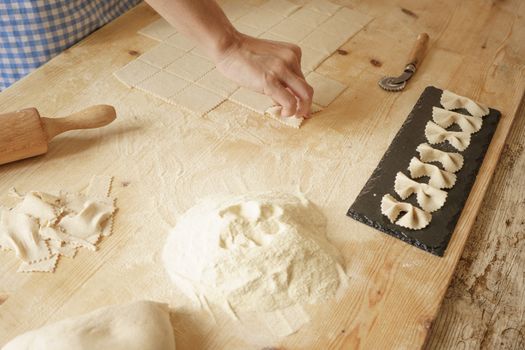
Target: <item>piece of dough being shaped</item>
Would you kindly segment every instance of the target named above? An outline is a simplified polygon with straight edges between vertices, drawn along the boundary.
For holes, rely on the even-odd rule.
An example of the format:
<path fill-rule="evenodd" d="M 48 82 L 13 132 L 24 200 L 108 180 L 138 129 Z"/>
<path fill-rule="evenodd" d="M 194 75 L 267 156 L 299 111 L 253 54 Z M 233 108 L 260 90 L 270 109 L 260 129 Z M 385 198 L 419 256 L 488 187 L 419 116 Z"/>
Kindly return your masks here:
<path fill-rule="evenodd" d="M 139 301 L 124 305 L 101 308 L 81 316 L 63 320 L 23 334 L 18 336 L 5 345 L 1 350 L 81 350 L 100 349 L 123 350 L 157 350 L 162 349 L 175 350 L 175 341 L 167 305 L 150 301 Z"/>
<path fill-rule="evenodd" d="M 410 162 L 408 169 L 412 178 L 415 179 L 425 176 L 427 176 L 430 178 L 428 184 L 436 188 L 441 189 L 445 188 L 448 189 L 453 187 L 457 179 L 456 175 L 452 173 L 445 170 L 439 169 L 436 165 L 424 163 L 417 158 L 413 157 Z"/>
<path fill-rule="evenodd" d="M 448 131 L 431 121 L 429 121 L 425 128 L 425 135 L 430 144 L 438 144 L 447 141 L 454 147 L 459 151 L 463 151 L 467 148 L 470 143 L 471 138 L 470 133 L 463 131 Z"/>
<path fill-rule="evenodd" d="M 432 115 L 434 122 L 444 128 L 447 128 L 453 124 L 458 124 L 462 131 L 470 133 L 474 133 L 480 130 L 482 126 L 483 121 L 481 117 L 474 116 L 470 116 L 451 111 L 437 107 L 433 107 Z"/>
<path fill-rule="evenodd" d="M 409 178 L 401 172 L 398 172 L 395 179 L 394 191 L 404 200 L 413 194 L 416 194 L 417 201 L 423 210 L 431 213 L 441 208 L 445 203 L 447 196 L 447 192 L 426 184 L 417 182 Z"/>
<path fill-rule="evenodd" d="M 409 203 L 397 201 L 394 197 L 389 194 L 385 194 L 382 198 L 381 203 L 381 210 L 382 214 L 388 217 L 391 223 L 407 228 L 417 230 L 424 228 L 431 222 L 432 215 L 416 207 Z M 406 212 L 403 216 L 396 221 L 401 212 Z"/>
<path fill-rule="evenodd" d="M 472 100 L 466 97 L 458 95 L 448 90 L 444 90 L 442 94 L 440 102 L 443 107 L 448 110 L 452 110 L 462 108 L 466 109 L 469 113 L 471 115 L 475 117 L 482 117 L 488 115 L 490 111 L 487 107 Z"/>
<path fill-rule="evenodd" d="M 421 161 L 426 163 L 433 162 L 438 162 L 442 165 L 444 170 L 454 173 L 460 170 L 464 163 L 464 159 L 462 155 L 458 153 L 448 152 L 432 148 L 431 146 L 426 143 L 422 143 L 416 148 L 419 153 Z"/>

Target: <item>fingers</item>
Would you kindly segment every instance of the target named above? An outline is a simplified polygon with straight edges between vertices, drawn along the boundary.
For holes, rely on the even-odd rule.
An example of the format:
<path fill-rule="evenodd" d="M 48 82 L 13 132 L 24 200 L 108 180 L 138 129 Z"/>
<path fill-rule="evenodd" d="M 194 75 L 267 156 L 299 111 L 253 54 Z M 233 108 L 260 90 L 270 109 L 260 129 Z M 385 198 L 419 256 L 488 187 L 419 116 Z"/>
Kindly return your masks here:
<path fill-rule="evenodd" d="M 271 71 L 266 77 L 266 84 L 268 87 L 266 93 L 272 97 L 272 98 L 283 107 L 281 115 L 286 116 L 296 115 L 300 117 L 306 117 L 310 112 L 313 94 L 313 88 L 307 83 L 302 75 L 297 74 L 297 70 L 290 67 L 289 61 L 275 59 L 271 67 Z M 297 59 L 295 54 L 292 55 Z"/>
<path fill-rule="evenodd" d="M 293 93 L 286 88 L 274 74 L 270 73 L 265 75 L 266 84 L 265 85 L 264 93 L 269 96 L 277 103 L 282 106 L 281 115 L 287 117 L 295 115 L 297 110 L 297 100 Z"/>
<path fill-rule="evenodd" d="M 298 76 L 293 74 L 289 74 L 283 78 L 283 82 L 294 94 L 297 98 L 297 106 L 296 115 L 299 116 L 306 117 L 309 115 L 313 96 L 313 88 L 306 82 L 304 78 Z"/>

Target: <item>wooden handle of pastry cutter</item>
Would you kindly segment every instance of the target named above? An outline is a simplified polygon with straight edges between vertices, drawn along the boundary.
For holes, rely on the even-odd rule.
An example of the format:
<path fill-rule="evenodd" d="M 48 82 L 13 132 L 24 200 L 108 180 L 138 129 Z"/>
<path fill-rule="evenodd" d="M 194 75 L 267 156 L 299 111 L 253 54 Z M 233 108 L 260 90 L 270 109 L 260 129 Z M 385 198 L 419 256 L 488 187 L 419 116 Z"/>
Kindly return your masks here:
<path fill-rule="evenodd" d="M 42 126 L 47 136 L 47 140 L 49 141 L 57 135 L 70 130 L 96 128 L 104 126 L 112 122 L 116 117 L 115 109 L 111 106 L 107 105 L 95 105 L 62 118 L 51 118 L 41 117 Z"/>
<path fill-rule="evenodd" d="M 408 64 L 412 64 L 416 67 L 419 67 L 418 66 L 422 60 L 423 57 L 426 50 L 429 39 L 429 35 L 426 33 L 422 33 L 418 35 L 418 36 L 410 54 Z"/>
<path fill-rule="evenodd" d="M 116 118 L 116 113 L 114 107 L 107 105 L 98 105 L 87 108 L 64 118 L 49 118 L 41 117 L 36 108 L 29 108 L 13 112 L 0 115 L 0 164 L 4 164 L 10 162 L 47 153 L 48 147 L 48 142 L 54 137 L 59 134 L 70 130 L 79 129 L 97 128 L 108 124 Z"/>

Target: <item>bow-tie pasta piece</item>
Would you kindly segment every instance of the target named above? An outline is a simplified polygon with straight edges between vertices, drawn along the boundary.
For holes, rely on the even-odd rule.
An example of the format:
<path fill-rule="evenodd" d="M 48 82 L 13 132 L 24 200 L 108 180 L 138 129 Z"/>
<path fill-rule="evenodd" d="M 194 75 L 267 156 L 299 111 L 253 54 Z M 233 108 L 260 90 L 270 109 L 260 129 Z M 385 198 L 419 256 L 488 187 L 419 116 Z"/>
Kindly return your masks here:
<path fill-rule="evenodd" d="M 382 214 L 388 217 L 391 223 L 407 228 L 415 230 L 418 230 L 428 226 L 432 218 L 432 215 L 416 207 L 409 203 L 397 201 L 394 197 L 389 194 L 385 194 L 382 198 L 381 203 L 381 210 Z M 400 217 L 396 222 L 396 220 L 402 212 L 406 213 Z"/>
<path fill-rule="evenodd" d="M 442 165 L 444 170 L 454 173 L 460 170 L 464 163 L 464 159 L 462 155 L 458 153 L 447 152 L 432 148 L 431 146 L 426 143 L 422 143 L 416 148 L 419 153 L 421 161 L 426 163 L 433 162 L 438 162 Z"/>
<path fill-rule="evenodd" d="M 401 172 L 398 172 L 395 179 L 394 191 L 404 200 L 413 194 L 416 194 L 416 198 L 418 203 L 421 207 L 424 210 L 431 213 L 441 208 L 445 203 L 447 196 L 447 192 L 426 184 L 417 182 L 409 178 Z"/>
<path fill-rule="evenodd" d="M 448 131 L 431 121 L 429 121 L 425 128 L 425 135 L 430 144 L 438 144 L 447 141 L 454 147 L 459 151 L 463 151 L 467 148 L 470 143 L 471 136 L 470 133 L 463 131 Z"/>
<path fill-rule="evenodd" d="M 458 124 L 462 131 L 470 133 L 474 133 L 480 130 L 482 126 L 482 118 L 475 116 L 470 116 L 451 111 L 437 107 L 433 107 L 432 117 L 435 123 L 444 128 L 447 128 L 453 124 Z"/>
<path fill-rule="evenodd" d="M 440 102 L 443 107 L 448 110 L 453 110 L 463 108 L 467 110 L 469 114 L 475 117 L 482 117 L 489 114 L 490 111 L 489 108 L 466 97 L 458 95 L 448 90 L 444 90 L 442 94 Z"/>
<path fill-rule="evenodd" d="M 417 158 L 413 157 L 410 162 L 408 169 L 412 178 L 415 179 L 425 176 L 429 176 L 429 185 L 439 189 L 443 189 L 444 188 L 448 189 L 453 187 L 457 179 L 456 175 L 448 171 L 439 169 L 436 165 L 424 163 Z"/>

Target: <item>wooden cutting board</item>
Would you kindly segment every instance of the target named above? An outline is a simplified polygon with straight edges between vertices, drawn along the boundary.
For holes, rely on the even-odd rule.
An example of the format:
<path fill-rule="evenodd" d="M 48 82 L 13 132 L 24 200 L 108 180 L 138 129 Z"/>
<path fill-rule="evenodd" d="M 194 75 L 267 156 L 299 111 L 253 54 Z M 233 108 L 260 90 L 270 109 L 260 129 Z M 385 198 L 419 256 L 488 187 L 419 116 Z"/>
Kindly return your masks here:
<path fill-rule="evenodd" d="M 13 110 L 33 105 L 46 115 L 64 115 L 89 105 L 105 103 L 115 105 L 119 118 L 110 128 L 58 136 L 45 156 L 0 167 L 0 194 L 14 186 L 21 192 L 31 190 L 56 191 L 60 189 L 83 190 L 93 174 L 115 175 L 113 190 L 119 205 L 114 234 L 103 241 L 98 252 L 82 252 L 74 259 L 62 259 L 55 274 L 16 274 L 18 262 L 11 253 L 0 252 L 0 345 L 20 333 L 52 321 L 83 313 L 101 306 L 145 298 L 168 302 L 173 306 L 178 349 L 259 349 L 265 346 L 281 346 L 286 349 L 419 348 L 424 343 L 462 251 L 524 93 L 525 85 L 525 4 L 518 0 L 492 3 L 475 1 L 340 1 L 376 18 L 366 28 L 342 47 L 346 52 L 337 53 L 319 68 L 321 72 L 350 86 L 328 109 L 298 130 L 287 129 L 228 102 L 201 119 L 135 90 L 126 89 L 111 74 L 155 43 L 135 33 L 158 17 L 144 3 L 0 94 L 0 110 Z M 330 238 L 344 254 L 351 278 L 348 292 L 339 300 L 307 308 L 312 321 L 298 332 L 278 342 L 270 341 L 249 345 L 233 324 L 218 318 L 214 324 L 203 312 L 194 312 L 180 293 L 172 289 L 160 263 L 159 253 L 169 228 L 174 225 L 179 214 L 194 204 L 197 198 L 220 192 L 242 193 L 248 190 L 278 189 L 292 191 L 299 188 L 327 214 Z M 346 211 L 363 186 L 421 92 L 427 84 L 447 88 L 501 110 L 502 119 L 444 258 L 436 257 L 383 234 L 344 216 Z M 419 71 L 402 93 L 387 93 L 376 86 L 382 75 L 398 73 L 417 33 L 426 31 L 431 36 L 430 50 Z"/>

